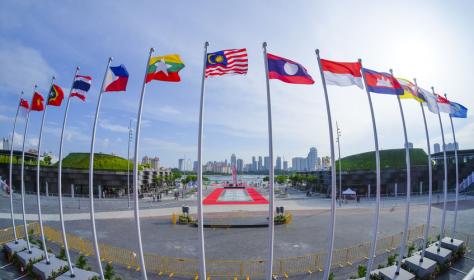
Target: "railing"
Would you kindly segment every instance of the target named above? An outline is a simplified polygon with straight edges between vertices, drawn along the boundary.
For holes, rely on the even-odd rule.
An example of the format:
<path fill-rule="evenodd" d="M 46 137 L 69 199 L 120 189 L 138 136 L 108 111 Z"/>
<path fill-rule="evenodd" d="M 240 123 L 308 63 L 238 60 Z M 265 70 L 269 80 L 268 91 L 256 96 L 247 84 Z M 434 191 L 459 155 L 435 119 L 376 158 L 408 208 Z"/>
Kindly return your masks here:
<path fill-rule="evenodd" d="M 207 260 L 207 272 L 210 277 L 223 278 L 247 278 L 263 277 L 266 269 L 266 260 Z M 158 275 L 175 276 L 194 278 L 198 275 L 198 259 L 182 258 L 145 254 L 145 259 L 148 271 Z M 274 265 L 274 273 L 280 276 L 286 277 L 293 275 L 319 272 L 323 271 L 324 261 L 326 256 L 326 252 L 319 252 L 314 254 L 276 259 Z M 369 251 L 370 243 L 366 242 L 351 247 L 335 249 L 333 255 L 332 268 L 351 266 L 356 263 L 367 260 Z M 134 252 L 128 249 L 120 248 L 100 243 L 100 250 L 103 261 L 107 261 L 124 266 L 130 269 L 140 270 L 139 263 Z M 393 252 L 399 247 L 402 233 L 380 238 L 377 242 L 377 255 Z M 87 256 L 93 255 L 94 251 L 91 242 L 71 234 L 67 234 L 69 247 Z M 421 244 L 424 228 L 423 224 L 410 229 L 408 233 L 409 244 Z M 62 239 L 60 231 L 45 225 L 45 236 L 51 242 L 61 245 Z M 474 250 L 474 234 L 459 233 L 455 236 L 464 241 L 468 250 Z M 13 240 L 13 233 L 12 228 L 0 230 L 0 245 Z M 39 226 L 37 222 L 28 226 L 28 230 L 33 230 L 33 234 L 39 234 Z M 23 227 L 18 225 L 17 230 L 19 237 L 23 237 Z M 432 228 L 432 237 L 436 236 L 437 232 L 436 228 Z"/>

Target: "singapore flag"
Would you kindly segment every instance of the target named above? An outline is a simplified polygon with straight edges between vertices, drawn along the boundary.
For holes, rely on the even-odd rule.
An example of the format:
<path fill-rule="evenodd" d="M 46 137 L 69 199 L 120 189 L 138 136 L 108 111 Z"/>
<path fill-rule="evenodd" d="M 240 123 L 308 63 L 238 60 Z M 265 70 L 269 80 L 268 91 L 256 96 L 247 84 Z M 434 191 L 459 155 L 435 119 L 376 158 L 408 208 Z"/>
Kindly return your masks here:
<path fill-rule="evenodd" d="M 359 62 L 338 62 L 322 59 L 321 60 L 321 66 L 324 74 L 324 78 L 327 84 L 341 86 L 348 86 L 355 85 L 362 89 L 363 89 L 362 77 L 361 70 L 361 66 Z"/>

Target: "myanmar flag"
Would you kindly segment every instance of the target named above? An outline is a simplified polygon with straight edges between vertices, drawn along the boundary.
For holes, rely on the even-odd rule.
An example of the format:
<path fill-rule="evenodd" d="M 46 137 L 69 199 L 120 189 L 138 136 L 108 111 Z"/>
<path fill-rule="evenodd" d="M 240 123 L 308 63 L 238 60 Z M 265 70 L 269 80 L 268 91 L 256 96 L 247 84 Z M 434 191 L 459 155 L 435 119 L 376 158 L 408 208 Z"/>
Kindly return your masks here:
<path fill-rule="evenodd" d="M 185 67 L 178 54 L 173 54 L 169 55 L 154 57 L 152 57 L 148 66 L 146 80 L 147 83 L 153 80 L 157 80 L 171 82 L 179 82 L 180 80 L 179 71 Z"/>

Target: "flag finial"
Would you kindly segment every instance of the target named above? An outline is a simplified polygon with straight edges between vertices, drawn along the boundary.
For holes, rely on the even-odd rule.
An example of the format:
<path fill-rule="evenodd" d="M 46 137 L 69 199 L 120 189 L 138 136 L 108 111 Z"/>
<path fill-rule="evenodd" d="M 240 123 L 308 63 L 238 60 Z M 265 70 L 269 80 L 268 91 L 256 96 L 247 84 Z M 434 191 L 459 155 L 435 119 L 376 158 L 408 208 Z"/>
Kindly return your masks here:
<path fill-rule="evenodd" d="M 360 57 L 358 60 L 359 63 L 362 63 L 362 59 Z"/>
<path fill-rule="evenodd" d="M 111 55 L 109 58 L 109 62 L 110 62 L 114 59 L 113 58 Z"/>
<path fill-rule="evenodd" d="M 155 50 L 152 46 L 150 49 L 150 53 L 153 53 Z"/>
<path fill-rule="evenodd" d="M 209 42 L 207 41 L 205 41 L 204 46 L 206 49 L 209 45 Z"/>
<path fill-rule="evenodd" d="M 319 49 L 316 49 L 315 51 L 318 56 L 319 54 Z"/>
<path fill-rule="evenodd" d="M 80 69 L 80 67 L 78 65 L 76 68 L 76 71 L 79 71 Z"/>
<path fill-rule="evenodd" d="M 267 47 L 267 43 L 265 42 L 263 42 L 262 45 L 263 48 L 266 48 Z"/>

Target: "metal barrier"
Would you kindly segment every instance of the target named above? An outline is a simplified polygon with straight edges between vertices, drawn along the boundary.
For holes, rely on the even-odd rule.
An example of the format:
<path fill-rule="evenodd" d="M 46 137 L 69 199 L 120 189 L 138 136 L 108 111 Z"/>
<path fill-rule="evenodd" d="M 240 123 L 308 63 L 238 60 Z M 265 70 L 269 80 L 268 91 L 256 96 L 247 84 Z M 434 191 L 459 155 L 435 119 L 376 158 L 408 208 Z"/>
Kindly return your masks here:
<path fill-rule="evenodd" d="M 245 279 L 265 276 L 266 260 L 207 260 L 207 269 L 209 277 L 222 278 Z M 199 259 L 179 258 L 149 254 L 145 254 L 145 259 L 148 271 L 156 274 L 170 277 L 179 276 L 190 278 L 197 278 Z M 322 272 L 326 253 L 320 252 L 308 255 L 276 259 L 274 265 L 274 273 L 280 276 L 287 277 L 291 275 Z M 332 268 L 349 266 L 368 259 L 370 243 L 366 242 L 351 247 L 335 249 L 333 253 Z M 130 269 L 140 270 L 136 255 L 133 251 L 104 244 L 99 244 L 102 260 L 124 266 Z M 384 254 L 396 250 L 399 246 L 402 233 L 380 238 L 377 242 L 377 255 Z M 68 240 L 70 248 L 88 256 L 94 255 L 92 242 L 68 233 Z M 409 244 L 418 244 L 423 235 L 424 225 L 412 227 L 408 232 Z M 45 225 L 45 236 L 51 242 L 61 245 L 62 239 L 60 231 Z M 466 247 L 470 250 L 474 250 L 474 235 L 457 232 L 457 237 L 465 241 Z M 13 240 L 13 232 L 11 228 L 0 230 L 0 245 Z M 35 234 L 39 234 L 39 223 L 32 223 L 27 226 Z M 23 237 L 23 227 L 18 225 L 17 229 L 19 238 Z M 431 232 L 432 241 L 437 233 L 436 229 L 432 227 Z"/>

